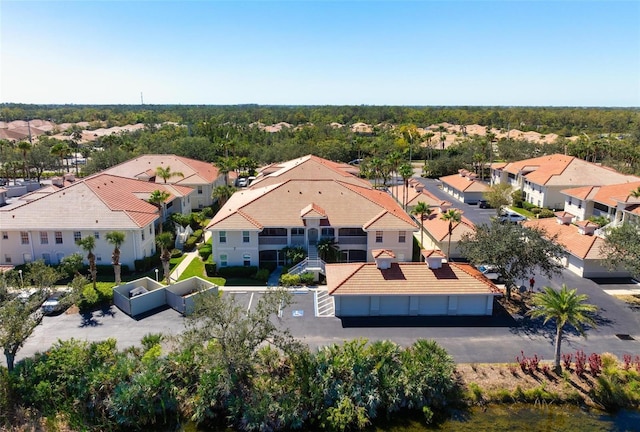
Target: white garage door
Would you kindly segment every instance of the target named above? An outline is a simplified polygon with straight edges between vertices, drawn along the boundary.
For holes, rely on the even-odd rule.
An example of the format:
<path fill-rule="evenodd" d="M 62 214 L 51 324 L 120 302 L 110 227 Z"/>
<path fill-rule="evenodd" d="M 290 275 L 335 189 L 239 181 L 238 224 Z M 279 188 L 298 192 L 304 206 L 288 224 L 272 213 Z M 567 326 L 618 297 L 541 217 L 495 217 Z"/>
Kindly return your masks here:
<path fill-rule="evenodd" d="M 486 315 L 486 308 L 487 296 L 482 295 L 470 296 L 458 296 L 458 302 L 457 315 Z"/>
<path fill-rule="evenodd" d="M 419 315 L 446 315 L 448 306 L 448 296 L 421 296 L 419 302 Z"/>
<path fill-rule="evenodd" d="M 409 315 L 409 296 L 380 296 L 380 315 Z"/>
<path fill-rule="evenodd" d="M 370 312 L 370 296 L 340 296 L 340 316 L 369 316 Z"/>

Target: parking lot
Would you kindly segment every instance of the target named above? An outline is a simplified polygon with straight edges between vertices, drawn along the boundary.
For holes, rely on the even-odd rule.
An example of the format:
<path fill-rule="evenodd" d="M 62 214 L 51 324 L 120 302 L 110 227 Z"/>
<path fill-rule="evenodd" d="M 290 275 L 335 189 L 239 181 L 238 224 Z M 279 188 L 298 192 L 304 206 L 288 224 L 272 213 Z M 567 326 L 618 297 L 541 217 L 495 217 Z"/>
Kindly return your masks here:
<path fill-rule="evenodd" d="M 496 308 L 493 317 L 382 317 L 341 319 L 333 316 L 331 300 L 323 289 L 293 290 L 294 304 L 280 311 L 276 320 L 294 336 L 307 344 L 313 349 L 329 344 L 356 338 L 372 340 L 391 340 L 403 346 L 409 345 L 420 338 L 437 340 L 458 362 L 513 362 L 522 349 L 527 354 L 537 354 L 545 359 L 552 359 L 555 330 L 554 325 L 519 317 L 514 318 Z M 588 330 L 587 340 L 568 329 L 562 351 L 611 352 L 621 357 L 625 354 L 640 355 L 640 314 L 607 292 L 640 288 L 636 283 L 626 280 L 586 280 L 566 270 L 561 275 L 548 279 L 541 275 L 535 274 L 537 288 L 547 285 L 558 289 L 564 283 L 589 296 L 589 301 L 599 307 L 597 318 L 598 328 Z M 179 334 L 184 328 L 184 317 L 172 309 L 157 310 L 147 316 L 132 318 L 113 306 L 106 310 L 83 315 L 77 313 L 46 317 L 18 353 L 18 360 L 46 349 L 59 339 L 103 340 L 109 337 L 117 338 L 120 348 L 139 344 L 142 337 L 149 333 Z M 427 189 L 440 198 L 455 202 L 455 206 L 464 211 L 464 215 L 476 224 L 488 223 L 496 213 L 495 209 L 481 209 L 477 206 L 456 202 L 438 188 L 439 181 L 421 179 Z M 235 287 L 226 291 L 246 310 L 254 310 L 265 289 Z"/>

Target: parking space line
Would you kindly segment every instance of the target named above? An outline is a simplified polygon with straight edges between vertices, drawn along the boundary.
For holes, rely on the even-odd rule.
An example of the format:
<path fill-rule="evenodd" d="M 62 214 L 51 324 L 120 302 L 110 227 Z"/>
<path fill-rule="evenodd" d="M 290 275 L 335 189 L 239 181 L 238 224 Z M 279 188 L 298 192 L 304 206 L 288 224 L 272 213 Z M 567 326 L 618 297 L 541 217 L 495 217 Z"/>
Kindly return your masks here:
<path fill-rule="evenodd" d="M 248 305 L 247 310 L 247 315 L 249 314 L 250 310 L 254 295 L 254 293 L 251 293 L 251 294 Z"/>

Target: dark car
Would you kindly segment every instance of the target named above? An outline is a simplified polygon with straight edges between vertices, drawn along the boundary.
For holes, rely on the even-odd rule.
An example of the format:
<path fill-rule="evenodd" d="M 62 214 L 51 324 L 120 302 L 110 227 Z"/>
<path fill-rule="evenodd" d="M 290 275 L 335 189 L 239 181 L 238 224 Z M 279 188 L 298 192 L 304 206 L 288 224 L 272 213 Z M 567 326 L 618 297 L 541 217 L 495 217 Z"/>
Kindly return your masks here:
<path fill-rule="evenodd" d="M 487 200 L 482 199 L 478 201 L 478 207 L 483 209 L 487 209 L 492 208 L 490 204 L 487 201 Z"/>

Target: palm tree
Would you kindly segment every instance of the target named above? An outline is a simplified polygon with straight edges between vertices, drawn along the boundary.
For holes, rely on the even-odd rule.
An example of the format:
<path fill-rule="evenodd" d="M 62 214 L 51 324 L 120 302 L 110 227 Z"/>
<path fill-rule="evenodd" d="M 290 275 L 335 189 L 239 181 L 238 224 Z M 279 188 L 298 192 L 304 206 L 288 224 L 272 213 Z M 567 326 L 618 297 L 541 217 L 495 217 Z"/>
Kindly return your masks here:
<path fill-rule="evenodd" d="M 95 239 L 92 235 L 87 237 L 76 240 L 76 244 L 86 251 L 90 269 L 90 272 L 94 290 L 97 290 L 96 281 L 97 273 L 96 262 L 96 258 L 92 251 L 95 249 Z"/>
<path fill-rule="evenodd" d="M 408 183 L 409 179 L 413 176 L 413 169 L 411 165 L 407 163 L 401 165 L 398 169 L 398 173 L 402 176 L 404 183 L 402 202 L 403 208 L 406 210 L 408 198 Z"/>
<path fill-rule="evenodd" d="M 423 225 L 425 216 L 429 217 L 433 211 L 425 202 L 419 201 L 412 211 L 412 214 L 419 215 L 420 219 L 420 229 L 421 227 L 420 236 L 420 246 L 423 247 L 423 233 L 424 229 Z"/>
<path fill-rule="evenodd" d="M 59 157 L 61 162 L 61 170 L 63 169 L 64 165 L 64 161 L 67 155 L 69 154 L 70 150 L 69 146 L 65 143 L 63 142 L 59 142 L 51 147 L 50 150 L 51 154 L 55 155 Z M 67 165 L 67 172 L 69 172 L 69 169 Z"/>
<path fill-rule="evenodd" d="M 120 253 L 120 247 L 123 243 L 126 237 L 125 232 L 119 231 L 112 231 L 107 233 L 105 237 L 108 243 L 112 244 L 114 248 L 112 255 L 112 264 L 114 268 L 115 280 L 115 284 L 118 285 L 121 283 L 121 276 Z"/>
<path fill-rule="evenodd" d="M 160 220 L 158 233 L 162 233 L 163 231 L 164 216 L 165 202 L 171 195 L 171 194 L 165 191 L 159 190 L 154 190 L 149 197 L 148 202 L 154 205 L 159 208 L 160 212 Z"/>
<path fill-rule="evenodd" d="M 28 176 L 27 163 L 27 153 L 31 150 L 32 146 L 29 142 L 25 141 L 21 141 L 17 143 L 16 147 L 21 151 L 23 160 L 23 178 L 27 178 Z"/>
<path fill-rule="evenodd" d="M 454 223 L 458 224 L 461 220 L 461 214 L 458 210 L 454 209 L 450 209 L 443 213 L 442 213 L 440 218 L 443 220 L 448 221 L 448 242 L 447 257 L 447 261 L 450 261 L 450 249 L 452 233 L 453 233 Z"/>
<path fill-rule="evenodd" d="M 212 198 L 217 199 L 219 204 L 222 207 L 226 203 L 236 190 L 236 188 L 232 186 L 228 185 L 222 185 L 214 188 L 212 192 Z"/>
<path fill-rule="evenodd" d="M 545 325 L 551 319 L 556 321 L 555 353 L 554 364 L 556 370 L 560 370 L 561 348 L 561 343 L 564 325 L 569 324 L 577 330 L 580 334 L 586 338 L 586 336 L 583 326 L 585 324 L 595 327 L 595 322 L 591 314 L 597 310 L 597 306 L 586 303 L 588 296 L 584 294 L 577 294 L 577 289 L 573 289 L 569 290 L 565 284 L 563 284 L 561 290 L 557 291 L 548 286 L 543 287 L 543 292 L 539 293 L 533 295 L 532 303 L 534 307 L 527 313 L 533 318 L 543 317 Z"/>
<path fill-rule="evenodd" d="M 170 284 L 170 275 L 169 268 L 171 256 L 171 250 L 174 245 L 174 238 L 172 233 L 168 232 L 164 232 L 157 235 L 155 239 L 156 243 L 161 249 L 160 259 L 162 264 L 163 270 L 163 276 L 166 280 L 166 284 Z"/>
<path fill-rule="evenodd" d="M 640 198 L 640 185 L 638 188 L 632 191 L 631 190 L 630 196 L 636 198 Z"/>
<path fill-rule="evenodd" d="M 164 183 L 166 184 L 168 179 L 174 176 L 178 176 L 184 178 L 184 173 L 180 172 L 171 171 L 171 167 L 167 166 L 166 168 L 161 167 L 157 167 L 156 170 L 156 174 L 157 176 L 162 178 Z"/>

